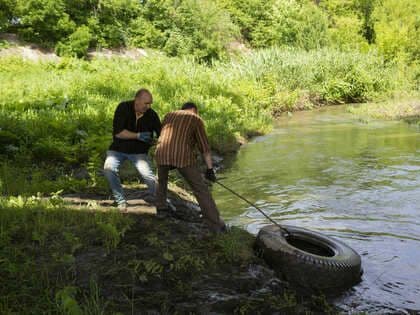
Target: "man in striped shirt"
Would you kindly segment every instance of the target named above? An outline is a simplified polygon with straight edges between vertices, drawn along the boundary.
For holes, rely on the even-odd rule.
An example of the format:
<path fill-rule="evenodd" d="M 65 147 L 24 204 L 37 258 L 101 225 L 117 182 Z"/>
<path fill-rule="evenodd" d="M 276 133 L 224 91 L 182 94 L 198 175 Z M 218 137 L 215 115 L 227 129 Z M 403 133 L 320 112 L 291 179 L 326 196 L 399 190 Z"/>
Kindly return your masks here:
<path fill-rule="evenodd" d="M 166 202 L 168 178 L 169 170 L 177 168 L 179 172 L 186 180 L 191 187 L 194 194 L 201 208 L 204 220 L 213 231 L 220 232 L 226 229 L 224 221 L 220 217 L 219 212 L 213 199 L 206 183 L 196 163 L 196 147 L 202 154 L 207 167 L 206 178 L 211 181 L 217 181 L 213 168 L 209 143 L 205 130 L 203 121 L 198 115 L 198 111 L 197 106 L 193 103 L 189 102 L 184 104 L 181 110 L 168 113 L 163 119 L 161 132 L 156 149 L 155 158 L 157 163 L 158 175 L 158 182 L 156 198 L 156 203 L 158 214 L 168 212 L 168 206 Z"/>

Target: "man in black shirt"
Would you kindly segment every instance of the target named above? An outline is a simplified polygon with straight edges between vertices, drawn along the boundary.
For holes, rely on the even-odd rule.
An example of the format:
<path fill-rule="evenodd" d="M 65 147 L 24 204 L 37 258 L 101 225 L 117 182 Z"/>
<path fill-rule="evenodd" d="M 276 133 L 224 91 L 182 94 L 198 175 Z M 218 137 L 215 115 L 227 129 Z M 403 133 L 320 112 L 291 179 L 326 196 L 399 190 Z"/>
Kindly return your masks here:
<path fill-rule="evenodd" d="M 127 203 L 124 195 L 119 176 L 119 169 L 121 164 L 128 159 L 133 163 L 148 187 L 148 191 L 150 195 L 154 196 L 156 183 L 156 178 L 152 171 L 150 161 L 148 155 L 148 151 L 152 144 L 155 137 L 159 137 L 161 129 L 161 122 L 156 112 L 151 107 L 153 100 L 151 93 L 146 89 L 140 89 L 136 94 L 134 100 L 120 103 L 115 112 L 113 122 L 113 141 L 108 151 L 104 166 L 104 173 L 110 185 L 114 197 L 119 209 L 123 211 L 127 211 Z"/>

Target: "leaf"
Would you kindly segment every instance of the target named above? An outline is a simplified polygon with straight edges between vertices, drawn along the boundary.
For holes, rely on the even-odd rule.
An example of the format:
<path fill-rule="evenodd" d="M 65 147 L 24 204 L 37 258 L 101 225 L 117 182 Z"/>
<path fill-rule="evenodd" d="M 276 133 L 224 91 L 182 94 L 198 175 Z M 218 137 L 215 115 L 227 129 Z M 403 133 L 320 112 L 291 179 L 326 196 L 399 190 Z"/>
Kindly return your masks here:
<path fill-rule="evenodd" d="M 163 258 L 168 261 L 173 261 L 174 259 L 173 255 L 171 253 L 167 252 L 166 251 L 163 255 Z"/>

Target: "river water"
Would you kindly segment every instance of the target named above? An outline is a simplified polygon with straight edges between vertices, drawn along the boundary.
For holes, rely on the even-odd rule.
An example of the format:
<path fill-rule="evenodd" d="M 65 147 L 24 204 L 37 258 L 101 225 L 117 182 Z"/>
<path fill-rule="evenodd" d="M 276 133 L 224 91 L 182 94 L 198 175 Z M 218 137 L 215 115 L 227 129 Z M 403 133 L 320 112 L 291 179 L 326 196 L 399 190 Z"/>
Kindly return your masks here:
<path fill-rule="evenodd" d="M 220 176 L 227 177 L 222 182 L 260 207 L 274 219 L 281 223 L 303 227 L 319 231 L 343 241 L 361 254 L 364 273 L 362 282 L 333 301 L 346 312 L 389 313 L 420 313 L 420 131 L 418 126 L 394 121 L 371 121 L 367 123 L 358 120 L 340 106 L 320 110 L 296 113 L 291 117 L 282 117 L 271 134 L 258 137 L 243 147 L 227 169 Z M 242 226 L 255 235 L 262 226 L 270 224 L 259 212 L 216 184 L 213 189 L 214 196 L 223 216 L 230 224 Z"/>

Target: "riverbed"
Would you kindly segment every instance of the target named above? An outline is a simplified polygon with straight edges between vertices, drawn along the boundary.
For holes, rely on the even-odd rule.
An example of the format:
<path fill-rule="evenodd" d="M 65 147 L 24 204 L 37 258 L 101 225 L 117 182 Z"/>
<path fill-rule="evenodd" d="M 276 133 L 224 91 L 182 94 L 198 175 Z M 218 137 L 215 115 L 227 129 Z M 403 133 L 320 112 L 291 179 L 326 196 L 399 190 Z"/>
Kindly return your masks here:
<path fill-rule="evenodd" d="M 220 177 L 225 177 L 222 182 L 260 207 L 274 219 L 280 223 L 299 226 L 318 231 L 341 240 L 353 248 L 361 255 L 364 272 L 362 282 L 335 299 L 335 303 L 345 311 L 376 313 L 420 313 L 420 131 L 417 126 L 397 121 L 363 121 L 345 111 L 344 105 L 286 115 L 278 120 L 272 133 L 254 139 L 243 147 Z M 229 224 L 243 227 L 255 234 L 264 226 L 270 224 L 259 212 L 216 184 L 213 189 L 214 196 L 223 216 Z"/>

